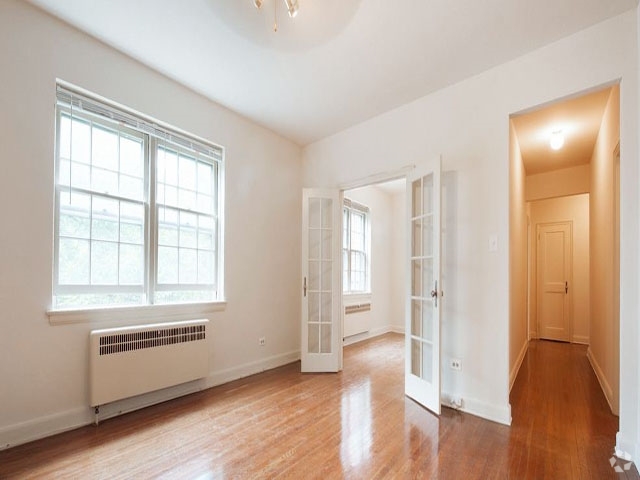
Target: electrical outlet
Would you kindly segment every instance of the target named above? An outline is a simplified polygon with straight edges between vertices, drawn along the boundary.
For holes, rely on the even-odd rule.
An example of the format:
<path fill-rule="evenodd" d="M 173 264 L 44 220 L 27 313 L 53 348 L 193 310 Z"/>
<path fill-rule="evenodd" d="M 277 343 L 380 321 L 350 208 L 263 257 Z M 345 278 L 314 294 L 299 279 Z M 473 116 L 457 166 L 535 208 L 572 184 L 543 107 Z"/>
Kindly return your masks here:
<path fill-rule="evenodd" d="M 458 359 L 451 359 L 450 364 L 451 369 L 456 370 L 461 370 L 462 368 L 461 361 Z"/>
<path fill-rule="evenodd" d="M 266 342 L 266 338 L 264 337 L 260 337 L 258 341 L 259 345 L 261 346 L 265 346 Z"/>

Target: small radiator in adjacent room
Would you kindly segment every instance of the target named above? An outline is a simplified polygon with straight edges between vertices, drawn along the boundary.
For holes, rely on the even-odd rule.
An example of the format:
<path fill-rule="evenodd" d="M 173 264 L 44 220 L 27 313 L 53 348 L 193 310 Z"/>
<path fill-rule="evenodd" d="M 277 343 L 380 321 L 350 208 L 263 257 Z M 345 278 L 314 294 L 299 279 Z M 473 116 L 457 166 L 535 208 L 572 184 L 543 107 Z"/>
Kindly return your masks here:
<path fill-rule="evenodd" d="M 345 308 L 344 329 L 344 338 L 366 332 L 370 330 L 371 316 L 371 302 L 366 302 L 364 303 L 347 305 Z"/>
<path fill-rule="evenodd" d="M 95 407 L 126 398 L 206 377 L 209 372 L 206 335 L 209 321 L 205 319 L 132 327 L 96 330 L 90 333 L 90 405 Z"/>

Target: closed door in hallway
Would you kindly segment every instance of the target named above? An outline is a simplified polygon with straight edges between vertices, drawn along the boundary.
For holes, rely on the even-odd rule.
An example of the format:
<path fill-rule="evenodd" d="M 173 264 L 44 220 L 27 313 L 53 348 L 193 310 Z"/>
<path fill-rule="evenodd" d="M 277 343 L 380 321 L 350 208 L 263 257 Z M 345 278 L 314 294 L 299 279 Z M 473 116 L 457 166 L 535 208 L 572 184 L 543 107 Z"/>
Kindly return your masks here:
<path fill-rule="evenodd" d="M 539 224 L 537 229 L 538 237 L 537 265 L 538 291 L 538 308 L 539 334 L 540 338 L 563 341 L 570 341 L 571 313 L 569 298 L 570 286 L 572 234 L 572 227 L 571 222 L 548 224 Z"/>

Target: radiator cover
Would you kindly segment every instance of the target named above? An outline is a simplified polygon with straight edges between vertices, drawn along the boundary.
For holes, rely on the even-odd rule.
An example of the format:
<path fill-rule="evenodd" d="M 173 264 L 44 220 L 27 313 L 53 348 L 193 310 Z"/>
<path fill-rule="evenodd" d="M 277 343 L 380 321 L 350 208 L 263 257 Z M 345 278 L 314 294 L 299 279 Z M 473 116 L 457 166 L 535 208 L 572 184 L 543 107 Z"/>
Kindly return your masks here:
<path fill-rule="evenodd" d="M 93 407 L 205 377 L 208 375 L 208 350 L 206 337 L 209 321 L 205 319 L 140 326 L 95 330 L 90 333 L 90 405 Z"/>

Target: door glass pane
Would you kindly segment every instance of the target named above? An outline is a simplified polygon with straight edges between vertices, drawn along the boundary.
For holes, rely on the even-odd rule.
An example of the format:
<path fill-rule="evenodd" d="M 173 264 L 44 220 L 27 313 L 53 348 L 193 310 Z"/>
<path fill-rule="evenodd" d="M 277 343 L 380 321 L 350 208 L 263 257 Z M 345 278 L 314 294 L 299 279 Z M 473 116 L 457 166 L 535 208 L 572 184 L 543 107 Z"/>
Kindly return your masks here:
<path fill-rule="evenodd" d="M 322 259 L 326 260 L 330 260 L 332 257 L 332 253 L 331 249 L 332 243 L 332 230 L 328 229 L 324 229 L 320 231 L 322 236 Z"/>
<path fill-rule="evenodd" d="M 321 230 L 317 229 L 310 229 L 308 233 L 309 233 L 309 259 L 314 259 L 312 260 L 320 259 L 320 240 Z"/>
<path fill-rule="evenodd" d="M 320 353 L 320 337 L 319 332 L 320 324 L 313 324 L 309 323 L 308 326 L 308 353 Z"/>
<path fill-rule="evenodd" d="M 421 336 L 426 340 L 432 342 L 433 340 L 433 304 L 432 300 L 423 300 L 420 315 L 421 332 L 422 332 Z"/>
<path fill-rule="evenodd" d="M 435 282 L 433 276 L 433 258 L 424 258 L 422 265 L 422 293 L 418 294 L 419 296 L 426 297 L 430 297 L 430 291 L 435 287 Z"/>
<path fill-rule="evenodd" d="M 421 377 L 421 365 L 422 347 L 421 349 L 422 344 L 419 340 L 413 339 L 411 341 L 411 373 L 416 376 Z"/>
<path fill-rule="evenodd" d="M 422 277 L 421 260 L 412 260 L 412 296 L 422 296 Z"/>
<path fill-rule="evenodd" d="M 422 251 L 421 230 L 421 222 L 420 218 L 415 220 L 412 220 L 411 224 L 412 240 L 412 246 L 411 257 L 417 257 L 422 255 Z"/>
<path fill-rule="evenodd" d="M 321 222 L 322 220 L 321 227 L 324 228 L 332 228 L 332 205 L 333 201 L 330 199 L 321 199 L 321 216 L 322 214 Z"/>
<path fill-rule="evenodd" d="M 309 322 L 320 322 L 320 293 L 309 292 L 308 295 L 308 318 Z"/>
<path fill-rule="evenodd" d="M 411 316 L 411 335 L 421 337 L 422 335 L 421 306 L 421 302 L 417 300 L 412 300 L 411 305 L 412 303 Z"/>
<path fill-rule="evenodd" d="M 321 281 L 322 291 L 331 291 L 332 287 L 332 261 L 321 261 L 322 268 L 321 273 Z"/>
<path fill-rule="evenodd" d="M 433 378 L 433 348 L 430 344 L 412 338 L 411 345 L 411 373 L 419 377 L 427 382 L 431 383 Z"/>
<path fill-rule="evenodd" d="M 421 345 L 422 349 L 421 353 L 422 373 L 421 378 L 427 382 L 431 383 L 433 376 L 433 348 L 431 344 L 422 342 Z"/>
<path fill-rule="evenodd" d="M 419 179 L 412 182 L 412 209 L 411 216 L 416 217 L 422 214 L 422 197 L 421 180 Z"/>
<path fill-rule="evenodd" d="M 308 289 L 311 291 L 320 291 L 320 262 L 316 261 L 309 261 L 309 270 Z"/>
<path fill-rule="evenodd" d="M 323 324 L 320 326 L 321 330 L 321 350 L 320 348 L 321 353 L 332 353 L 331 342 L 331 324 Z"/>
<path fill-rule="evenodd" d="M 422 197 L 423 201 L 423 207 L 422 214 L 428 214 L 433 213 L 433 196 L 434 192 L 433 183 L 433 174 L 429 174 L 428 176 L 423 177 Z"/>
<path fill-rule="evenodd" d="M 320 216 L 321 200 L 317 198 L 310 198 L 309 201 L 309 228 L 320 228 L 321 224 L 320 220 Z"/>
<path fill-rule="evenodd" d="M 320 321 L 324 323 L 331 323 L 332 317 L 332 293 L 326 292 L 321 294 L 321 317 Z"/>
<path fill-rule="evenodd" d="M 429 216 L 423 218 L 422 225 L 422 231 L 423 256 L 433 256 L 433 216 L 429 215 Z"/>

